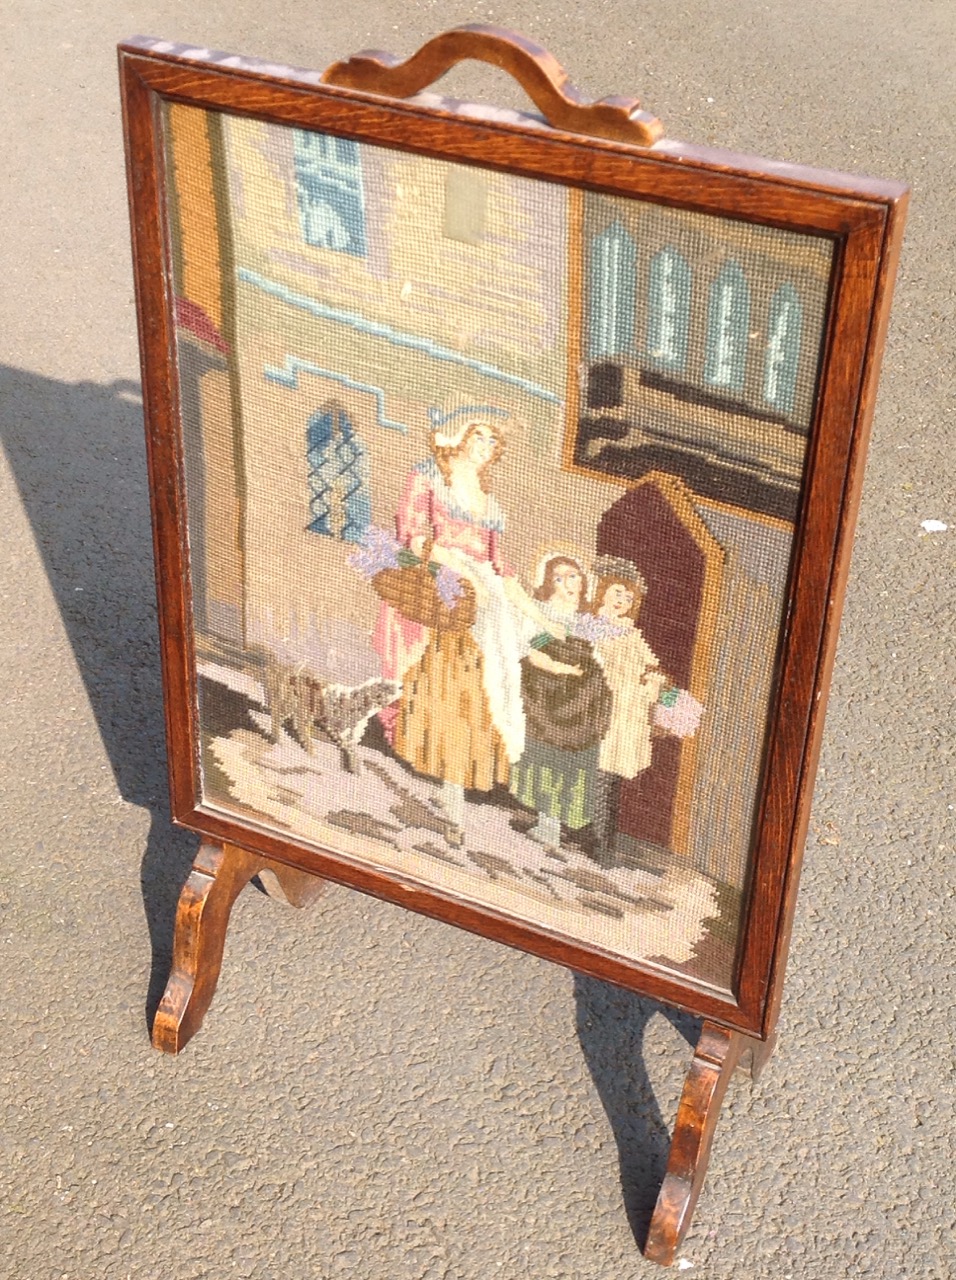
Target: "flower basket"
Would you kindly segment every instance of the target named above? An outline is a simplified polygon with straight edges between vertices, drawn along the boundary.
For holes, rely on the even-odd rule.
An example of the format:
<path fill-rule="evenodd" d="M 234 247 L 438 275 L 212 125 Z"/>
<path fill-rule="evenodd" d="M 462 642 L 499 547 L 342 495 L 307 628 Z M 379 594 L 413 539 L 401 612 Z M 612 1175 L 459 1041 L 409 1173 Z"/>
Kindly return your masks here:
<path fill-rule="evenodd" d="M 476 597 L 471 584 L 459 578 L 441 565 L 417 558 L 411 551 L 404 550 L 399 553 L 399 566 L 382 569 L 371 578 L 371 585 L 380 598 L 393 606 L 404 618 L 428 628 L 450 632 L 465 631 L 474 624 L 476 616 Z"/>

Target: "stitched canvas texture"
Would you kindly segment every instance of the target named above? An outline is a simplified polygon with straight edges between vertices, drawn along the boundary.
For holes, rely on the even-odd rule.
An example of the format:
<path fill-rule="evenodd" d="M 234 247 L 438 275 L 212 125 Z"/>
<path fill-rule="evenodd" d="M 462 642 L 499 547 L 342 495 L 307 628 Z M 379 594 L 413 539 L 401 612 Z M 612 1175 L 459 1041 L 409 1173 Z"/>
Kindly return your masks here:
<path fill-rule="evenodd" d="M 203 805 L 720 992 L 733 990 L 785 597 L 815 398 L 833 252 L 830 240 L 411 154 L 349 139 L 173 104 L 165 110 L 169 215 L 198 684 Z"/>

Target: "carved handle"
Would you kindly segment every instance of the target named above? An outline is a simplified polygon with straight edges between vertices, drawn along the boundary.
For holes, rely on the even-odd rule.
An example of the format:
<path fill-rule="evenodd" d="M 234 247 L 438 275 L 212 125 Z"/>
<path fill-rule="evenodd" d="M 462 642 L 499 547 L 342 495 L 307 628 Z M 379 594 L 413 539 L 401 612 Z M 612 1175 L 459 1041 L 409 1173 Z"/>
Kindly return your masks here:
<path fill-rule="evenodd" d="M 321 76 L 324 84 L 402 99 L 413 96 L 446 74 L 456 64 L 467 59 L 479 60 L 511 73 L 550 124 L 556 129 L 643 146 L 651 146 L 664 134 L 661 121 L 641 110 L 638 99 L 618 96 L 608 97 L 596 102 L 586 102 L 555 58 L 543 47 L 507 29 L 491 25 L 471 24 L 453 28 L 431 39 L 406 61 L 380 51 L 364 51 L 331 65 Z"/>

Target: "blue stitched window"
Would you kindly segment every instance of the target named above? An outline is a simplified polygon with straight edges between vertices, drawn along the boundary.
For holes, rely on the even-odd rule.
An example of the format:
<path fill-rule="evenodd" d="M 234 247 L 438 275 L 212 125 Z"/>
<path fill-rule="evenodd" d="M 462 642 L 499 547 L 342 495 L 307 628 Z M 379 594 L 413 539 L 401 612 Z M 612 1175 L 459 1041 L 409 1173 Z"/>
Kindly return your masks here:
<path fill-rule="evenodd" d="M 691 291 L 692 280 L 690 267 L 684 257 L 673 246 L 667 246 L 658 252 L 651 261 L 649 272 L 648 303 L 647 354 L 651 362 L 660 367 L 677 372 L 684 370 L 686 362 L 690 321 Z"/>
<path fill-rule="evenodd" d="M 789 282 L 782 285 L 773 296 L 770 308 L 766 360 L 764 374 L 764 396 L 766 403 L 785 413 L 793 412 L 801 344 L 803 317 L 801 304 L 796 289 Z"/>
<path fill-rule="evenodd" d="M 308 422 L 306 438 L 310 493 L 310 520 L 307 526 L 309 531 L 350 542 L 359 542 L 371 523 L 371 505 L 368 487 L 368 464 L 366 450 L 346 413 L 338 405 L 330 405 L 314 413 Z"/>
<path fill-rule="evenodd" d="M 364 190 L 359 145 L 354 141 L 296 129 L 294 133 L 294 150 L 296 189 L 302 235 L 307 244 L 360 256 L 367 255 Z"/>
<path fill-rule="evenodd" d="M 633 350 L 634 342 L 636 250 L 633 239 L 621 223 L 615 222 L 591 240 L 588 350 L 591 360 L 623 355 Z"/>
<path fill-rule="evenodd" d="M 705 382 L 712 386 L 735 391 L 743 390 L 746 371 L 750 309 L 750 291 L 740 265 L 732 260 L 725 264 L 711 288 L 709 297 L 705 370 Z"/>

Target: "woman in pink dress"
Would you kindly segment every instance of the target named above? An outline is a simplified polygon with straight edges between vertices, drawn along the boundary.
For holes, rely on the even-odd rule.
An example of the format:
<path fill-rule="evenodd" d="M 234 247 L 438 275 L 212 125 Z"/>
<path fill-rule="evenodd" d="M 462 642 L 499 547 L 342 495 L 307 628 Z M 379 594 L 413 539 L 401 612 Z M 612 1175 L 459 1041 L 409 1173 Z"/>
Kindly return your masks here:
<path fill-rule="evenodd" d="M 487 411 L 460 410 L 431 432 L 432 457 L 415 466 L 406 483 L 395 522 L 399 541 L 413 553 L 445 567 L 473 588 L 477 616 L 470 629 L 459 631 L 431 630 L 405 618 L 391 605 L 383 604 L 373 642 L 383 661 L 383 676 L 403 682 L 401 699 L 384 719 L 396 753 L 418 772 L 443 782 L 442 803 L 447 815 L 460 826 L 463 820 L 465 788 L 489 792 L 496 784 L 507 785 L 511 765 L 521 757 L 525 739 L 520 660 L 527 650 L 526 635 L 545 630 L 556 632 L 502 557 L 500 542 L 505 523 L 503 512 L 488 488 L 489 470 L 503 453 L 503 438 Z"/>

